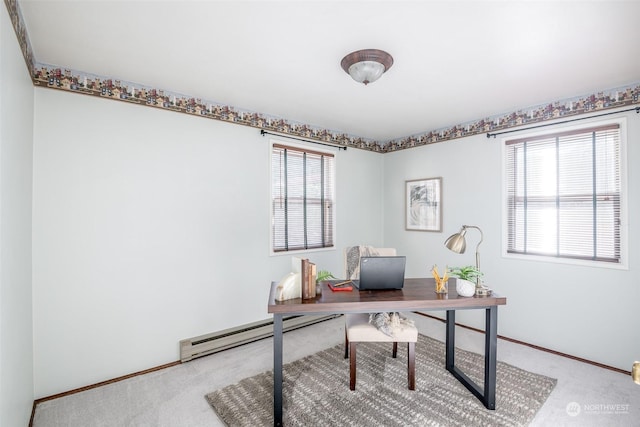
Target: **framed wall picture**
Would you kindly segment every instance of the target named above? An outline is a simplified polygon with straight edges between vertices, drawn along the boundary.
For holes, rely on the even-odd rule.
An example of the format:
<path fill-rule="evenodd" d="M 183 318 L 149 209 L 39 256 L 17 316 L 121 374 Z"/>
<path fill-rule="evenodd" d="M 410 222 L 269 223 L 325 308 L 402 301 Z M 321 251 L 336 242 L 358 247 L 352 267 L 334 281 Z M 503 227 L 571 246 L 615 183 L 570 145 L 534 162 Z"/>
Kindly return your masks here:
<path fill-rule="evenodd" d="M 406 181 L 406 230 L 429 231 L 442 232 L 442 177 Z"/>

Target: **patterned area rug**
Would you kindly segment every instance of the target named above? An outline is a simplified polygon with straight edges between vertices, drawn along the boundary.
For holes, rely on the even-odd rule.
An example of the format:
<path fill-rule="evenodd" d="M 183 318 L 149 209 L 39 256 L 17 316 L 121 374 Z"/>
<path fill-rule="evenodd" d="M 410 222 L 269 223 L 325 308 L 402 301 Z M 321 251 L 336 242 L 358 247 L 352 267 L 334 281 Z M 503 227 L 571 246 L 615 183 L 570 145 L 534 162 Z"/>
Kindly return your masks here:
<path fill-rule="evenodd" d="M 285 365 L 283 371 L 284 380 L 283 391 L 284 425 L 289 426 L 521 426 L 528 425 L 554 388 L 557 380 L 533 373 L 499 362 L 497 366 L 496 411 L 488 410 L 444 368 L 445 352 L 444 343 L 419 334 L 416 350 L 416 391 L 407 389 L 406 345 L 399 345 L 397 360 L 391 357 L 391 343 L 358 343 L 356 391 L 349 391 L 349 362 L 344 357 L 344 346 L 339 345 Z M 205 397 L 221 419 L 229 426 L 273 426 L 273 379 L 270 371 L 243 380 L 238 383 L 209 394 Z M 480 386 L 483 381 L 483 356 L 456 348 L 456 365 Z"/>

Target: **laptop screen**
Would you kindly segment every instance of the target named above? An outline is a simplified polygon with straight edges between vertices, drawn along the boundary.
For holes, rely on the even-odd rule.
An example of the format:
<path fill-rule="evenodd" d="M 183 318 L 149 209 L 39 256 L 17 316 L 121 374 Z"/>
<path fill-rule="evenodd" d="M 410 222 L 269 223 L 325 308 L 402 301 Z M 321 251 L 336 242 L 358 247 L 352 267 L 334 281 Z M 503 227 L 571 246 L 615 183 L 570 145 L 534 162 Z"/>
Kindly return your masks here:
<path fill-rule="evenodd" d="M 360 262 L 360 279 L 354 282 L 357 287 L 361 290 L 371 290 L 400 289 L 403 287 L 406 256 L 374 256 L 372 257 L 361 257 Z"/>

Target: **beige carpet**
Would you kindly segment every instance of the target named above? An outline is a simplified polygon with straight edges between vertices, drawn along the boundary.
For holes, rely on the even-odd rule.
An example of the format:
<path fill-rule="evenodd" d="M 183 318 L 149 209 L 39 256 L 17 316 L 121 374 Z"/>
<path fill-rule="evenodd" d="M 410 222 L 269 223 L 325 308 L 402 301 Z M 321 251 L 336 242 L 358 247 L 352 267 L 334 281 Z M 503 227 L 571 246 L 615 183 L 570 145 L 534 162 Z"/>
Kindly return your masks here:
<path fill-rule="evenodd" d="M 357 390 L 350 392 L 348 360 L 344 359 L 344 347 L 339 345 L 285 365 L 283 370 L 284 380 L 284 425 L 289 426 L 527 426 L 555 387 L 556 380 L 499 362 L 497 368 L 496 411 L 488 410 L 444 368 L 445 348 L 442 342 L 420 335 L 416 348 L 416 391 L 409 391 L 407 387 L 406 346 L 399 346 L 398 359 L 391 358 L 391 344 L 358 344 Z M 272 371 L 242 380 L 238 383 L 210 393 L 205 397 L 221 419 L 229 426 L 273 426 Z M 456 365 L 478 384 L 482 384 L 484 361 L 481 355 L 456 349 Z"/>

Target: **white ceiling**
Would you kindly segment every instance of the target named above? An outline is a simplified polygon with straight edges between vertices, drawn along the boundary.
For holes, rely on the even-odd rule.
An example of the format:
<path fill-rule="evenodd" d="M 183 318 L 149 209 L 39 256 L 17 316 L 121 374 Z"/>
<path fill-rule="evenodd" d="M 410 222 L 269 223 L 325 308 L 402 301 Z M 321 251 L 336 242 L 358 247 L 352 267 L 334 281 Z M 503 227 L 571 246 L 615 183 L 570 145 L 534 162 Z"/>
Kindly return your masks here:
<path fill-rule="evenodd" d="M 37 62 L 175 92 L 356 136 L 385 141 L 551 102 L 640 82 L 640 1 L 629 1 L 305 1 L 168 1 L 18 0 Z M 366 86 L 354 82 L 340 67 L 341 58 L 350 52 L 365 48 L 384 49 L 394 57 L 394 66 L 376 82 Z"/>

